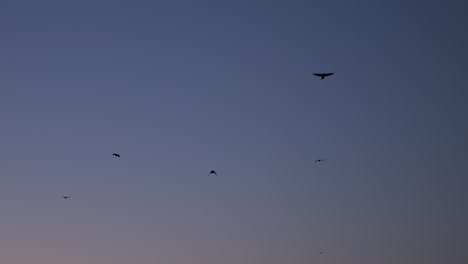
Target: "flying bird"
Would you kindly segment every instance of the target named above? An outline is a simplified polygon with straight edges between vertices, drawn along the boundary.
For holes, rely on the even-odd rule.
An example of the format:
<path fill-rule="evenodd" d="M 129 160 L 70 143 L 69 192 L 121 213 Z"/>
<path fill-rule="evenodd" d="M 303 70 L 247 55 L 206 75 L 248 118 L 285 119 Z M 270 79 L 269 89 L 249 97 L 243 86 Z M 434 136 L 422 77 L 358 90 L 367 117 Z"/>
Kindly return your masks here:
<path fill-rule="evenodd" d="M 211 170 L 208 175 L 213 174 L 217 175 L 217 173 L 213 170 Z"/>
<path fill-rule="evenodd" d="M 116 153 L 111 154 L 115 157 L 121 158 L 120 157 L 120 155 Z"/>
<path fill-rule="evenodd" d="M 321 79 L 325 79 L 324 78 L 332 75 L 335 73 L 314 73 L 315 76 L 321 77 Z"/>
<path fill-rule="evenodd" d="M 320 254 L 323 254 L 323 252 L 320 252 Z"/>
<path fill-rule="evenodd" d="M 71 197 L 68 196 L 62 196 L 63 199 L 67 199 Z"/>
<path fill-rule="evenodd" d="M 315 160 L 315 162 L 321 162 L 325 160 L 322 159 L 319 159 Z"/>

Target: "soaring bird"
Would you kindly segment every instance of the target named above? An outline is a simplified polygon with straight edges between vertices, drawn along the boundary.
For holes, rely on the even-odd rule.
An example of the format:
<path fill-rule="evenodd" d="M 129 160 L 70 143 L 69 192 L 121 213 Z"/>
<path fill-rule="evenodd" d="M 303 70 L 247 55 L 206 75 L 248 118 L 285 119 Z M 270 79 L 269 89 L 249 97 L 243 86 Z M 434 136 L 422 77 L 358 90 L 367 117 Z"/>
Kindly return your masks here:
<path fill-rule="evenodd" d="M 325 160 L 322 159 L 319 159 L 315 160 L 315 162 L 321 162 Z"/>
<path fill-rule="evenodd" d="M 71 197 L 68 196 L 62 196 L 63 199 L 67 199 Z"/>
<path fill-rule="evenodd" d="M 213 174 L 217 175 L 217 173 L 213 170 L 211 170 L 208 175 Z"/>
<path fill-rule="evenodd" d="M 121 158 L 120 157 L 120 155 L 116 153 L 111 154 L 115 157 Z"/>
<path fill-rule="evenodd" d="M 325 79 L 324 78 L 332 75 L 335 73 L 314 73 L 315 76 L 321 77 L 321 79 Z"/>

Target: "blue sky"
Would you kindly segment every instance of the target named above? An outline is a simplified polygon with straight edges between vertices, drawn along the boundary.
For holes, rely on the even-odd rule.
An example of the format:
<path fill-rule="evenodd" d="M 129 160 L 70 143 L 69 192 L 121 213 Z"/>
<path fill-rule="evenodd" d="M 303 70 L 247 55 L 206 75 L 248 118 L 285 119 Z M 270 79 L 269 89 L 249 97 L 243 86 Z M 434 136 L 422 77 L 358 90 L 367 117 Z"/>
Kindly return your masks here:
<path fill-rule="evenodd" d="M 0 260 L 2 264 L 54 263 L 159 263 L 163 264 L 202 263 L 361 263 L 463 263 L 467 261 L 468 219 L 467 174 L 468 94 L 465 73 L 468 68 L 466 3 L 462 1 L 386 1 L 227 1 L 44 1 L 3 1 L 0 6 L 0 124 Z M 321 80 L 312 72 L 336 72 L 334 76 Z M 219 177 L 207 176 L 211 169 L 217 170 Z M 115 152 L 122 154 L 120 160 L 111 156 Z M 313 163 L 318 157 L 326 162 Z"/>

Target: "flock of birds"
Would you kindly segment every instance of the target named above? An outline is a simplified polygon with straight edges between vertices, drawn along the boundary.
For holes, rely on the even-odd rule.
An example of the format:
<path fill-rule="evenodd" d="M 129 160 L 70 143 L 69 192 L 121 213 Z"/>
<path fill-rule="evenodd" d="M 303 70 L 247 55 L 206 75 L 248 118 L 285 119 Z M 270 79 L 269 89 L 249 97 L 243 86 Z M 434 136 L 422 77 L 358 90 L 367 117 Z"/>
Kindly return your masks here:
<path fill-rule="evenodd" d="M 314 73 L 315 76 L 321 77 L 321 79 L 323 79 L 334 74 L 335 73 Z M 218 175 L 216 171 L 215 170 L 211 170 L 208 174 L 208 176 L 211 175 Z M 121 157 L 120 154 L 116 153 L 113 153 L 112 155 L 117 158 L 119 158 Z M 322 162 L 326 160 L 322 159 L 318 159 L 314 161 L 317 162 Z M 71 197 L 69 196 L 62 196 L 63 199 L 68 199 Z M 324 252 L 320 252 L 321 255 Z"/>
<path fill-rule="evenodd" d="M 330 76 L 334 74 L 335 73 L 316 73 L 312 74 L 323 79 Z M 211 170 L 208 174 L 208 176 L 211 175 L 218 175 L 216 171 L 215 170 Z M 116 153 L 114 153 L 111 155 L 117 158 L 119 158 L 121 157 L 120 154 Z M 318 159 L 313 162 L 321 162 L 326 161 L 323 159 Z M 69 196 L 62 196 L 63 199 L 68 199 L 71 197 Z M 318 253 L 322 254 L 325 252 L 321 251 Z"/>

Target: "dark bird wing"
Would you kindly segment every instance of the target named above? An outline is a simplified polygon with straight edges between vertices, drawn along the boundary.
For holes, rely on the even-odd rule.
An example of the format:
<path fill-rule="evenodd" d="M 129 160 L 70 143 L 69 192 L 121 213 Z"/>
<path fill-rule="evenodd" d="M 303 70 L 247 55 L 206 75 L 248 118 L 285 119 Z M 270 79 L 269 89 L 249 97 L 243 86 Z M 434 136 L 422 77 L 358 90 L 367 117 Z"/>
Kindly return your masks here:
<path fill-rule="evenodd" d="M 322 78 L 322 79 L 329 76 L 333 75 L 335 73 L 314 73 L 314 75 Z"/>

